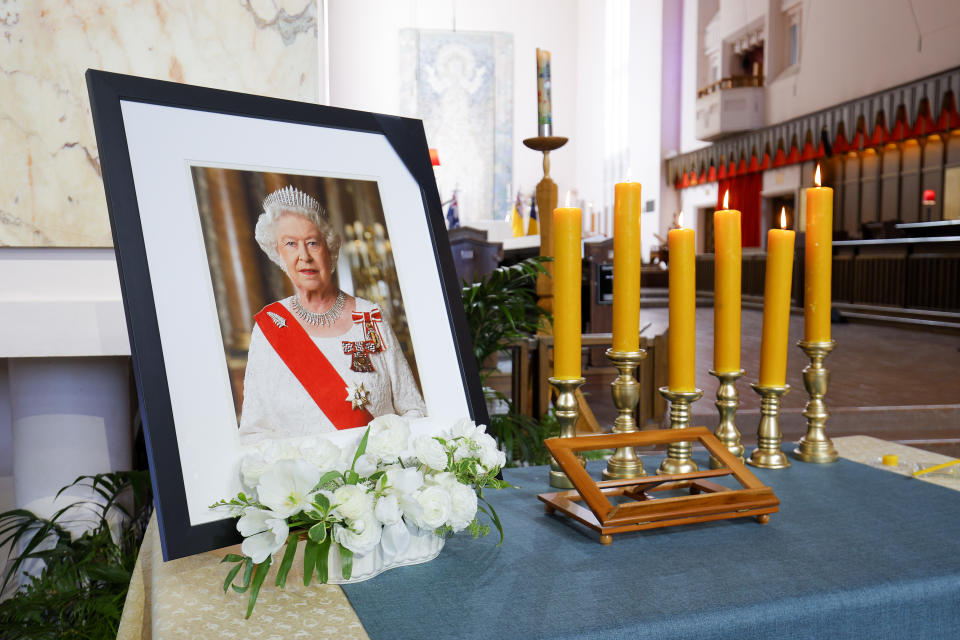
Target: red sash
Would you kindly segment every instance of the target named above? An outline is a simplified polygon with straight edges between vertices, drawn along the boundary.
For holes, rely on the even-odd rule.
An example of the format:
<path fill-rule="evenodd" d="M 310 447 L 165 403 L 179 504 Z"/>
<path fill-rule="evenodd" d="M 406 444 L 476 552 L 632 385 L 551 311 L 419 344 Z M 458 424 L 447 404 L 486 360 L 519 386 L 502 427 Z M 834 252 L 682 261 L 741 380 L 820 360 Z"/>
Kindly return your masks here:
<path fill-rule="evenodd" d="M 374 418 L 366 409 L 353 409 L 351 402 L 346 399 L 346 383 L 304 329 L 282 303 L 275 302 L 262 309 L 255 317 L 255 321 L 275 351 L 322 411 L 338 430 L 365 426 Z M 271 313 L 282 318 L 283 327 L 271 317 Z"/>

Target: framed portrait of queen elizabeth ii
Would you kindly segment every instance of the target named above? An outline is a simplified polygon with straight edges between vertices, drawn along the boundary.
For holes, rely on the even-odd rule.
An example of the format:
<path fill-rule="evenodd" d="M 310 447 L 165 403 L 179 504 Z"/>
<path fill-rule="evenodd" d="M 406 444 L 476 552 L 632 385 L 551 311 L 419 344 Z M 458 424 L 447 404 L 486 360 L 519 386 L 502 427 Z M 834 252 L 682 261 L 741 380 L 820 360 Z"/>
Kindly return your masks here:
<path fill-rule="evenodd" d="M 122 288 L 165 560 L 239 542 L 233 521 L 208 506 L 240 489 L 238 463 L 247 447 L 320 434 L 343 446 L 356 441 L 373 418 L 391 414 L 405 416 L 414 431 L 429 433 L 460 418 L 488 421 L 423 130 L 420 121 L 233 93 L 89 70 L 87 76 Z"/>

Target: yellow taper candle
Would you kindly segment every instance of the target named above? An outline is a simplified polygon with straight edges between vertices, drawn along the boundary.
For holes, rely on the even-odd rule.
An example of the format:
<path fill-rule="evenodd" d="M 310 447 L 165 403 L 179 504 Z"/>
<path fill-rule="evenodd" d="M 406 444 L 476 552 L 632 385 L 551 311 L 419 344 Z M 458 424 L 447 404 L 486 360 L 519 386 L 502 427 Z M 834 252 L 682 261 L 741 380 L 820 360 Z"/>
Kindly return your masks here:
<path fill-rule="evenodd" d="M 714 371 L 722 373 L 740 371 L 741 331 L 741 211 L 728 209 L 729 191 L 724 194 L 724 208 L 714 212 L 715 262 L 714 314 Z"/>
<path fill-rule="evenodd" d="M 695 315 L 696 311 L 695 292 L 695 233 L 693 229 L 679 228 L 668 231 L 669 263 L 669 329 L 668 333 L 669 363 L 668 385 L 671 391 L 695 391 Z M 682 228 L 682 212 L 679 223 Z"/>
<path fill-rule="evenodd" d="M 768 231 L 760 365 L 759 372 L 759 386 L 784 386 L 788 347 L 789 319 L 791 303 L 791 292 L 795 239 L 795 232 L 781 228 Z M 786 227 L 786 217 L 785 210 L 781 210 L 781 227 Z"/>
<path fill-rule="evenodd" d="M 639 346 L 640 277 L 641 273 L 641 183 L 627 182 L 615 184 L 614 227 L 613 327 L 612 348 L 616 351 L 637 351 Z"/>
<path fill-rule="evenodd" d="M 813 343 L 831 341 L 831 290 L 833 189 L 821 186 L 820 168 L 818 163 L 815 176 L 816 187 L 806 188 L 805 272 L 804 277 L 805 341 Z"/>
<path fill-rule="evenodd" d="M 554 298 L 553 321 L 554 345 L 554 377 L 561 379 L 575 379 L 581 377 L 581 210 L 577 208 L 556 208 L 554 212 Z"/>

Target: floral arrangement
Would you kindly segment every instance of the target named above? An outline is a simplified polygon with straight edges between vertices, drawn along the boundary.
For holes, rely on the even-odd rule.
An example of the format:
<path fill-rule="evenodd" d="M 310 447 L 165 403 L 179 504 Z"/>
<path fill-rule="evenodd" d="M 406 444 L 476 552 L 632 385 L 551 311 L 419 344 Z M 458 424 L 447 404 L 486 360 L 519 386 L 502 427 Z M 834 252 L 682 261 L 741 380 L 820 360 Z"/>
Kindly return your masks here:
<path fill-rule="evenodd" d="M 260 589 L 277 552 L 286 545 L 276 577 L 276 586 L 284 588 L 300 540 L 304 541 L 304 585 L 309 585 L 314 574 L 322 584 L 337 577 L 330 575 L 331 565 L 339 565 L 343 581 L 351 578 L 354 561 L 376 553 L 386 562 L 400 558 L 417 538 L 441 538 L 466 529 L 475 537 L 488 534 L 491 527 L 478 521 L 478 510 L 487 515 L 504 540 L 497 511 L 482 497 L 484 488 L 502 489 L 510 485 L 497 477 L 506 457 L 483 427 L 465 419 L 434 436 L 413 436 L 406 420 L 394 414 L 371 420 L 355 451 L 344 451 L 324 437 L 295 443 L 267 441 L 243 459 L 240 470 L 246 491 L 210 506 L 238 517 L 237 529 L 244 537 L 240 554 L 228 554 L 222 562 L 235 564 L 228 572 L 222 588 L 248 594 L 247 618 L 251 615 Z"/>

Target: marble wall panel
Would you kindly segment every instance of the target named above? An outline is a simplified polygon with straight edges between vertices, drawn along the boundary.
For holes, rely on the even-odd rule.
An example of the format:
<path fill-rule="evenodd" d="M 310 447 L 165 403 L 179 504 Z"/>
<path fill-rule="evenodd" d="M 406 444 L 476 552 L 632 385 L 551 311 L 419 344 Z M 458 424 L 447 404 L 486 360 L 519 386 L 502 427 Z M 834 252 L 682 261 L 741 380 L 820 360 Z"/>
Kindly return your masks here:
<path fill-rule="evenodd" d="M 302 101 L 317 101 L 319 93 L 318 0 L 73 0 L 0 0 L 0 144 L 4 165 L 0 175 L 0 246 L 100 247 L 112 245 L 84 76 L 87 67 Z"/>

